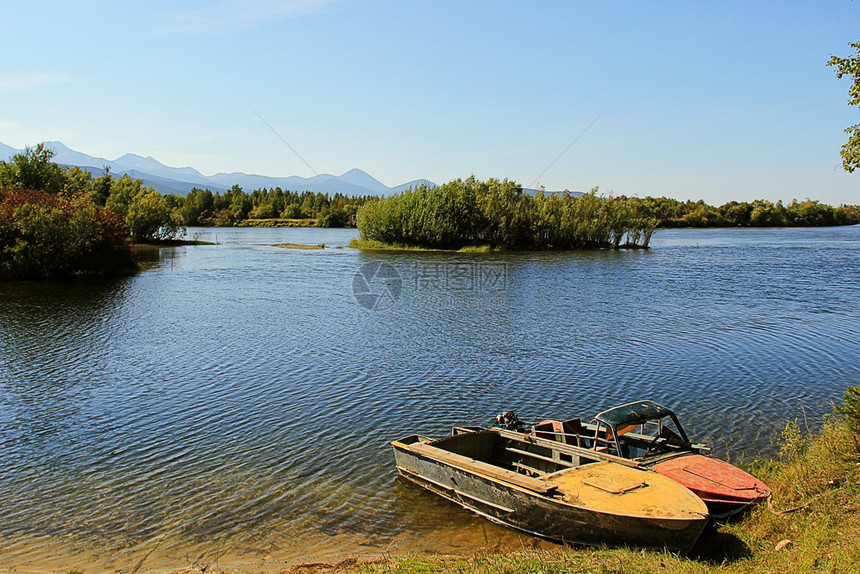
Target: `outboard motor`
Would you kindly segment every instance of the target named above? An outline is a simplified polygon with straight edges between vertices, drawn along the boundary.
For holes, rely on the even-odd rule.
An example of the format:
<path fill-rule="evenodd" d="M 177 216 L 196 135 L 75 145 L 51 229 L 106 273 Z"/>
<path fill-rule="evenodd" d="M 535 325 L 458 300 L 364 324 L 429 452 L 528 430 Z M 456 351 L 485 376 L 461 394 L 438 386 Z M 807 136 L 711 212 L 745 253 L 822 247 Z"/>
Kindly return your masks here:
<path fill-rule="evenodd" d="M 504 429 L 509 430 L 520 431 L 524 430 L 524 424 L 518 417 L 514 411 L 505 411 L 495 417 L 494 421 L 495 425 Z"/>

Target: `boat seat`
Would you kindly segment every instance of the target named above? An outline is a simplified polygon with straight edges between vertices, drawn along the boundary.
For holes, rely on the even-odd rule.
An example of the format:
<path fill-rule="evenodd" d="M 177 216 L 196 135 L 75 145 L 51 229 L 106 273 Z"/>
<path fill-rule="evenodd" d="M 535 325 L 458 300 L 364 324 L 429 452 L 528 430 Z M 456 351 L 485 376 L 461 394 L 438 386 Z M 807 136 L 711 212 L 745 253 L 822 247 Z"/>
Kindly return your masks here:
<path fill-rule="evenodd" d="M 565 421 L 546 420 L 534 426 L 534 432 L 536 437 L 578 446 L 582 447 L 585 439 L 582 435 L 584 430 L 581 419 L 576 418 Z"/>
<path fill-rule="evenodd" d="M 408 445 L 409 450 L 420 455 L 474 474 L 482 475 L 488 478 L 505 482 L 542 494 L 548 494 L 558 488 L 557 484 L 552 484 L 542 480 L 525 475 L 448 451 L 428 443 L 417 443 Z"/>

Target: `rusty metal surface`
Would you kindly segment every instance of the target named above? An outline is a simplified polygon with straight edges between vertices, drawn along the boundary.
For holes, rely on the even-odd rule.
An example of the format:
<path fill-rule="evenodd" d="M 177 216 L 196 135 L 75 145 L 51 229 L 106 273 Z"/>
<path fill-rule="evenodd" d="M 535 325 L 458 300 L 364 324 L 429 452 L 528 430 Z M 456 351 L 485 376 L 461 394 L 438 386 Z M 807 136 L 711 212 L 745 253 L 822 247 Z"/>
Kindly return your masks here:
<path fill-rule="evenodd" d="M 684 456 L 660 462 L 651 466 L 655 471 L 678 482 L 695 492 L 706 501 L 721 501 L 726 502 L 735 501 L 742 504 L 766 498 L 771 491 L 761 480 L 726 462 L 696 454 Z"/>
<path fill-rule="evenodd" d="M 565 501 L 583 508 L 614 515 L 659 518 L 669 520 L 703 516 L 708 513 L 704 502 L 692 492 L 675 481 L 657 474 L 608 462 L 600 462 L 565 471 L 549 480 L 559 485 L 559 491 L 564 493 Z"/>

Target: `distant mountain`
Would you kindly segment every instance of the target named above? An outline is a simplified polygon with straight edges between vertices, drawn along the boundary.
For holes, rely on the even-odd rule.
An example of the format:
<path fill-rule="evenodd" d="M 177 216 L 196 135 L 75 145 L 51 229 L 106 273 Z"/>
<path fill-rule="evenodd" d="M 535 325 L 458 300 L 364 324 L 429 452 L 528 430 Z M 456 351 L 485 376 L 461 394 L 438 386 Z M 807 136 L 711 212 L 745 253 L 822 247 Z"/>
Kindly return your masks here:
<path fill-rule="evenodd" d="M 4 144 L 0 143 L 0 159 L 7 160 L 19 152 L 19 151 Z"/>
<path fill-rule="evenodd" d="M 45 146 L 57 152 L 53 160 L 60 165 L 77 166 L 98 176 L 104 174 L 106 168 L 110 168 L 111 173 L 120 176 L 127 173 L 131 178 L 143 180 L 145 186 L 150 186 L 160 193 L 185 195 L 194 187 L 223 192 L 237 184 L 249 193 L 255 189 L 280 187 L 285 190 L 319 192 L 330 195 L 338 193 L 348 196 L 381 196 L 397 193 L 409 187 L 426 183 L 434 187 L 435 184 L 426 180 L 416 180 L 389 188 L 362 170 L 353 169 L 339 176 L 324 174 L 309 178 L 296 176 L 282 177 L 273 177 L 241 173 L 219 173 L 213 176 L 206 176 L 191 167 L 176 168 L 163 165 L 154 158 L 128 154 L 114 160 L 90 156 L 70 149 L 60 142 L 45 142 Z M 0 143 L 0 160 L 6 160 L 23 151 Z"/>

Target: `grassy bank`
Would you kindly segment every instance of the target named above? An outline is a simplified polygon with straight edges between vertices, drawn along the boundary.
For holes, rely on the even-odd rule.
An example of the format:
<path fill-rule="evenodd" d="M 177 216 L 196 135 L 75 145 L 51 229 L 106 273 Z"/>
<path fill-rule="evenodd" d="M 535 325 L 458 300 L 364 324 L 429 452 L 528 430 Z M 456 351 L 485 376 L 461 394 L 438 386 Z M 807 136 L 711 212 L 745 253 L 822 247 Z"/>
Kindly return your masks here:
<path fill-rule="evenodd" d="M 310 227 L 317 227 L 317 218 L 311 218 L 292 219 L 282 218 L 271 218 L 269 219 L 246 219 L 237 223 L 236 227 L 251 227 L 280 228 L 287 227 L 291 228 Z"/>
<path fill-rule="evenodd" d="M 319 244 L 315 245 L 303 244 L 286 243 L 282 244 L 275 244 L 274 247 L 278 247 L 288 249 L 310 250 L 325 249 L 327 246 L 324 244 Z"/>
<path fill-rule="evenodd" d="M 779 460 L 758 461 L 752 465 L 752 471 L 772 487 L 774 494 L 772 506 L 761 505 L 739 521 L 717 525 L 706 532 L 689 557 L 632 549 L 600 549 L 559 547 L 549 551 L 524 550 L 520 552 L 456 557 L 448 556 L 417 555 L 367 564 L 301 567 L 294 571 L 345 572 L 373 574 L 422 573 L 493 574 L 536 573 L 646 573 L 659 572 L 667 574 L 726 573 L 860 573 L 860 439 L 860 390 L 846 392 L 847 416 L 837 413 L 826 419 L 820 431 L 814 434 L 794 421 L 788 423 L 782 436 Z"/>
<path fill-rule="evenodd" d="M 172 240 L 151 241 L 142 243 L 132 243 L 132 249 L 138 251 L 152 249 L 156 250 L 165 247 L 173 247 L 195 245 L 217 245 L 213 242 L 194 239 L 189 240 L 176 239 Z"/>
<path fill-rule="evenodd" d="M 400 243 L 388 243 L 376 240 L 364 238 L 355 238 L 350 241 L 349 247 L 363 250 L 386 251 L 418 251 L 441 252 L 464 252 L 481 253 L 493 251 L 498 251 L 498 249 L 494 249 L 487 245 L 479 246 L 469 246 L 458 249 L 438 249 Z"/>

